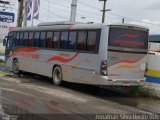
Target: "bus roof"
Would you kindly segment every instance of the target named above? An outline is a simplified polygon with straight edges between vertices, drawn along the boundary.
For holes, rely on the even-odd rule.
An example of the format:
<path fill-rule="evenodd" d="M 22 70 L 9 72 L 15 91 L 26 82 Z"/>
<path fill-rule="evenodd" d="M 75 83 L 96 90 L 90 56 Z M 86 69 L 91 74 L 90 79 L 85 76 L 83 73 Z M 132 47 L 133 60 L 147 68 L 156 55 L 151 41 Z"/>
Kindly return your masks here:
<path fill-rule="evenodd" d="M 66 24 L 68 23 L 64 24 L 59 24 L 57 21 L 57 25 L 55 21 L 55 23 L 49 22 L 51 23 L 42 23 L 37 26 L 32 27 L 16 28 L 13 30 L 11 31 L 31 31 L 38 30 L 36 31 L 49 30 L 57 30 L 61 29 L 64 30 L 68 30 L 73 29 L 71 30 L 78 29 L 100 29 L 105 26 L 115 26 L 128 27 L 137 28 L 148 31 L 148 28 L 145 27 L 132 24 L 114 24 L 98 23 L 91 24 L 81 23 L 77 23 L 73 24 L 75 23 L 69 24 L 70 23 Z"/>

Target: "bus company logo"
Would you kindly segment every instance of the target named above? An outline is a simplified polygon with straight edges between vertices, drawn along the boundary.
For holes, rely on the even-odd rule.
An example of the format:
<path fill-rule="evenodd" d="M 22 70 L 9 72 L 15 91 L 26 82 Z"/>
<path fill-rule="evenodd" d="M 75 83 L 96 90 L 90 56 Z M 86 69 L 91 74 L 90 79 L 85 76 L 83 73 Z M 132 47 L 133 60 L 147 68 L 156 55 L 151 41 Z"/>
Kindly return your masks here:
<path fill-rule="evenodd" d="M 40 56 L 36 54 L 30 54 L 22 53 L 14 52 L 13 51 L 12 56 L 17 56 L 26 58 L 39 59 Z"/>
<path fill-rule="evenodd" d="M 115 42 L 116 44 L 120 44 L 122 46 L 131 45 L 140 46 L 144 46 L 144 42 L 141 42 L 134 39 L 137 38 L 143 35 L 141 34 L 123 34 L 121 35 L 116 38 L 115 37 Z"/>
<path fill-rule="evenodd" d="M 20 56 L 21 57 L 35 59 L 39 59 L 40 55 L 31 53 L 34 52 L 35 52 L 39 50 L 40 49 L 34 48 L 22 48 L 20 49 L 15 50 L 17 51 L 12 52 L 12 54 L 10 55 L 15 56 Z"/>

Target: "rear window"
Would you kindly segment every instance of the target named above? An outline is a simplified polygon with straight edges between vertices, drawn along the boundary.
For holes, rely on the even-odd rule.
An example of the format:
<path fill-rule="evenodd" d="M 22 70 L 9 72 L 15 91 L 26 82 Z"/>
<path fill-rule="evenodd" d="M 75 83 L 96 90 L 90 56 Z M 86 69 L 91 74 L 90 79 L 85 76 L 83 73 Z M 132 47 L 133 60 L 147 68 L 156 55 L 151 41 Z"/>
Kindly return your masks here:
<path fill-rule="evenodd" d="M 130 48 L 146 49 L 148 48 L 148 32 L 146 31 L 137 30 L 133 29 L 119 28 L 110 28 L 109 39 L 109 46 L 119 47 Z"/>

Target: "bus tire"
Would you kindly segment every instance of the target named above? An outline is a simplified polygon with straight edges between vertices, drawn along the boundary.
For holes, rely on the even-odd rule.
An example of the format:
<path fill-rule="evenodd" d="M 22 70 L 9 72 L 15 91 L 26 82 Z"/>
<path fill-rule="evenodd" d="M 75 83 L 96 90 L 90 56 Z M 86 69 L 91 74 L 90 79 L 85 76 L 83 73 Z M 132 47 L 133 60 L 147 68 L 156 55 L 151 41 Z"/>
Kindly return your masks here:
<path fill-rule="evenodd" d="M 59 66 L 55 66 L 53 70 L 52 77 L 54 85 L 58 86 L 59 85 L 62 83 L 62 71 L 60 67 Z"/>
<path fill-rule="evenodd" d="M 20 73 L 19 66 L 19 64 L 18 59 L 14 59 L 12 63 L 12 69 L 14 74 L 16 74 Z"/>

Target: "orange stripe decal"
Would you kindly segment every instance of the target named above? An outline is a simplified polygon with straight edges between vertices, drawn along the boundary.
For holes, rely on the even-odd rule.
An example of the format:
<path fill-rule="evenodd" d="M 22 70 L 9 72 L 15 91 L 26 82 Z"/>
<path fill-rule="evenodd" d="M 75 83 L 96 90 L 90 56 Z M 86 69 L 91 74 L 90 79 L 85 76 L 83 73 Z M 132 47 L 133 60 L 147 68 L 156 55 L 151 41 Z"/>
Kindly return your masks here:
<path fill-rule="evenodd" d="M 119 66 L 111 70 L 120 69 L 127 69 L 125 68 L 131 69 L 135 68 L 139 65 L 134 66 L 126 65 L 123 65 Z"/>
<path fill-rule="evenodd" d="M 65 63 L 69 62 L 76 58 L 79 54 L 80 53 L 76 53 L 75 55 L 68 59 L 63 58 L 59 56 L 55 56 L 49 59 L 47 62 L 56 61 L 62 62 Z"/>

